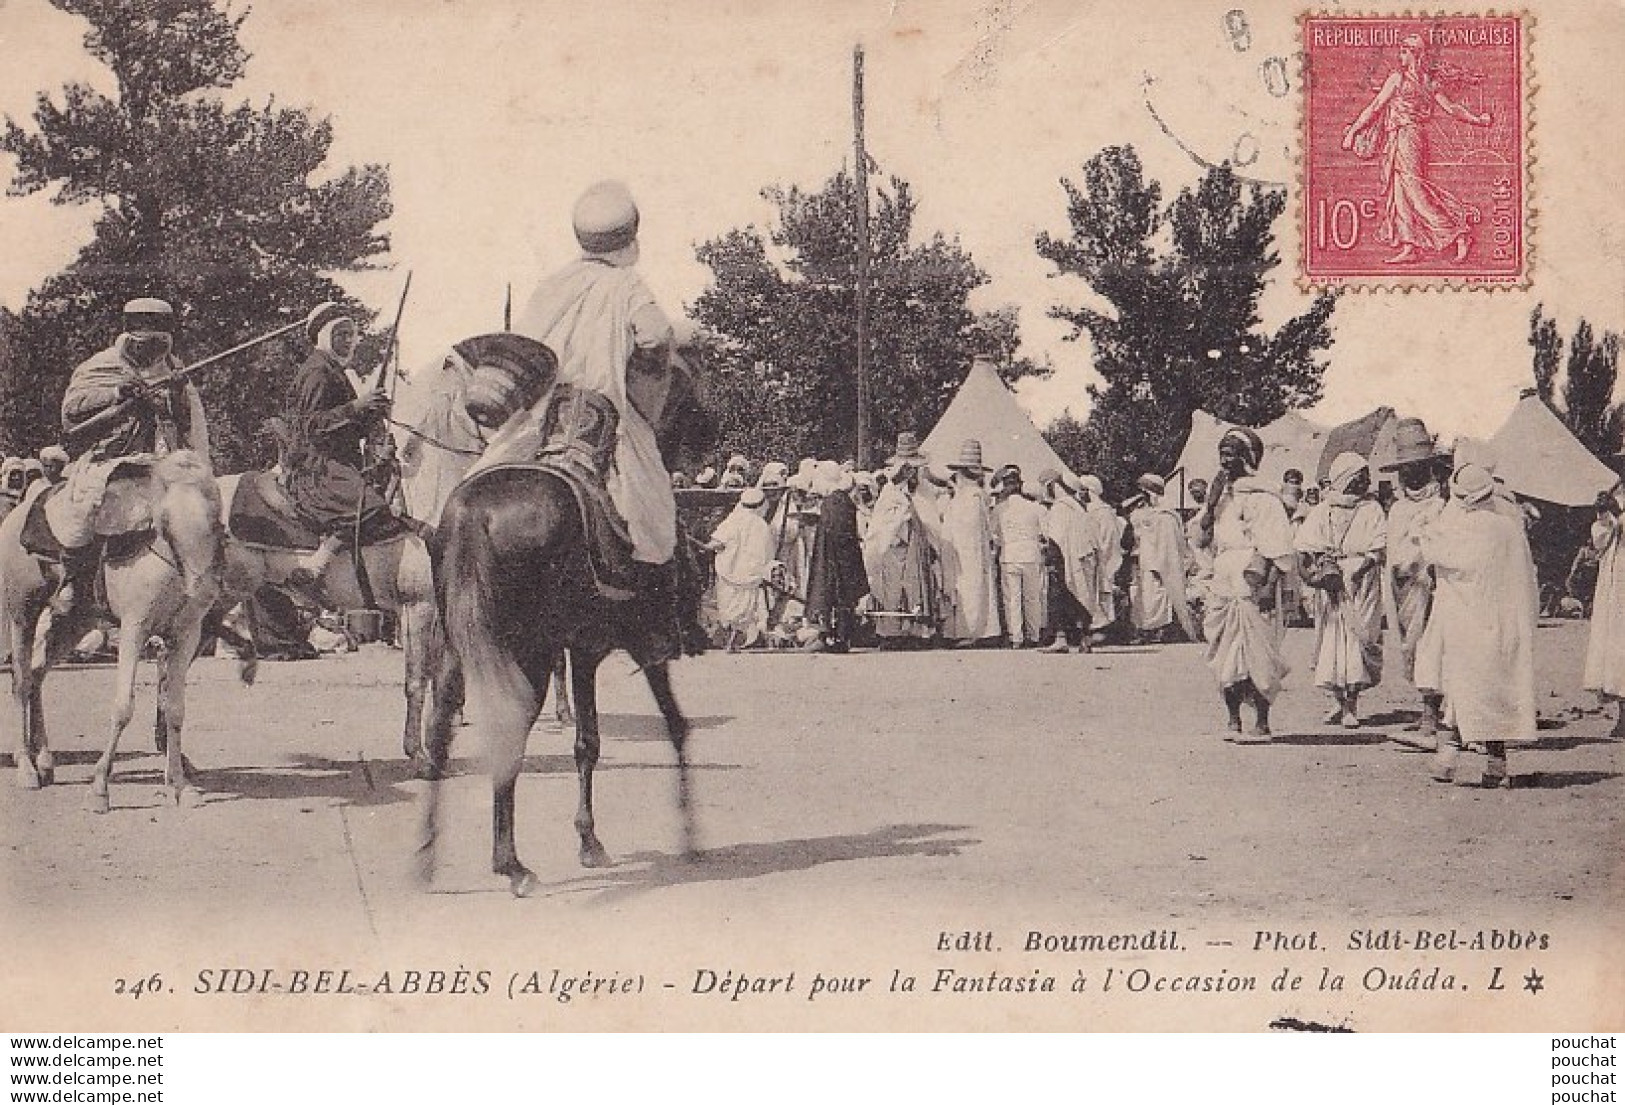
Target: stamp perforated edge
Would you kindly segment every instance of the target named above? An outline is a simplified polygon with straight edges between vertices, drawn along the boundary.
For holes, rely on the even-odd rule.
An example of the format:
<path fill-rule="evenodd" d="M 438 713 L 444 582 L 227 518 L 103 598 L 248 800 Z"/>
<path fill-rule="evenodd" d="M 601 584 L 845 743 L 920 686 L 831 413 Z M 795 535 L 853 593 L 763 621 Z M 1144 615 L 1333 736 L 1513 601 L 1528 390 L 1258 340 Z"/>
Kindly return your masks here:
<path fill-rule="evenodd" d="M 1409 9 L 1397 12 L 1304 10 L 1297 18 L 1298 64 L 1298 118 L 1295 133 L 1297 155 L 1290 200 L 1296 227 L 1297 266 L 1296 285 L 1305 294 L 1327 291 L 1338 293 L 1375 294 L 1447 292 L 1521 292 L 1532 288 L 1537 254 L 1537 229 L 1539 210 L 1533 185 L 1537 160 L 1535 103 L 1539 86 L 1532 48 L 1537 17 L 1530 10 L 1502 11 L 1494 9 L 1472 12 L 1413 11 Z M 1521 52 L 1523 151 L 1521 170 L 1523 205 L 1522 215 L 1524 252 L 1521 278 L 1514 280 L 1475 280 L 1436 275 L 1357 276 L 1315 279 L 1307 274 L 1307 227 L 1303 215 L 1306 199 L 1306 144 L 1308 121 L 1308 51 L 1303 47 L 1305 23 L 1312 18 L 1322 17 L 1358 19 L 1433 19 L 1516 18 L 1521 26 Z"/>

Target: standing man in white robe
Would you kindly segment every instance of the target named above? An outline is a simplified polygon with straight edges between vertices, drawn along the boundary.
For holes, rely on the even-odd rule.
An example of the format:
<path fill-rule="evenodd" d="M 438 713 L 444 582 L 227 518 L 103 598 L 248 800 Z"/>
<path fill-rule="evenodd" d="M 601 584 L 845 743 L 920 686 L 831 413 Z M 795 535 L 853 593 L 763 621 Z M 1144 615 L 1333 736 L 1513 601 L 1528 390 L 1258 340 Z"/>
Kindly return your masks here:
<path fill-rule="evenodd" d="M 1316 684 L 1331 693 L 1336 703 L 1325 723 L 1358 729 L 1358 700 L 1360 692 L 1381 682 L 1383 662 L 1383 608 L 1381 594 L 1381 569 L 1388 538 L 1387 519 L 1373 496 L 1367 459 L 1354 452 L 1339 453 L 1330 467 L 1330 491 L 1296 531 L 1295 547 L 1301 555 L 1304 577 L 1314 591 L 1316 636 L 1314 669 Z"/>
<path fill-rule="evenodd" d="M 951 599 L 943 634 L 958 647 L 968 647 L 981 640 L 998 636 L 1001 631 L 991 506 L 982 482 L 989 471 L 983 466 L 981 442 L 973 439 L 963 442 L 957 463 L 949 466 L 952 476 L 951 496 L 943 508 L 944 561 L 943 572 Z"/>
<path fill-rule="evenodd" d="M 1584 675 L 1584 687 L 1595 692 L 1604 700 L 1619 703 L 1612 735 L 1616 739 L 1625 738 L 1625 551 L 1625 528 L 1620 520 L 1625 511 L 1625 481 L 1616 483 L 1607 496 L 1606 505 L 1592 529 L 1591 542 L 1599 557 Z"/>
<path fill-rule="evenodd" d="M 1200 634 L 1189 609 L 1185 586 L 1188 570 L 1192 559 L 1182 520 L 1174 507 L 1165 502 L 1165 481 L 1153 474 L 1144 474 L 1137 482 L 1145 501 L 1130 514 L 1136 549 L 1135 585 L 1132 608 L 1136 630 L 1141 634 L 1162 639 L 1176 619 L 1190 641 L 1200 641 Z"/>
<path fill-rule="evenodd" d="M 773 564 L 774 536 L 762 514 L 766 496 L 760 487 L 748 487 L 743 490 L 735 507 L 715 529 L 708 544 L 715 554 L 717 624 L 728 631 L 727 650 L 733 652 L 753 644 L 767 631 L 768 605 L 764 588 Z"/>
<path fill-rule="evenodd" d="M 1105 499 L 1103 482 L 1092 473 L 1079 477 L 1083 491 L 1080 496 L 1094 530 L 1094 543 L 1100 551 L 1096 606 L 1091 613 L 1097 635 L 1117 620 L 1115 578 L 1123 563 L 1122 538 L 1127 525 Z"/>
<path fill-rule="evenodd" d="M 1228 714 L 1228 741 L 1242 729 L 1241 706 L 1250 701 L 1255 711 L 1254 737 L 1270 737 L 1270 708 L 1289 668 L 1282 657 L 1277 584 L 1281 573 L 1296 570 L 1291 528 L 1277 490 L 1256 475 L 1264 450 L 1261 438 L 1251 429 L 1235 427 L 1225 433 L 1218 447 L 1220 467 L 1201 515 L 1200 543 L 1212 551 L 1214 565 L 1203 629 L 1208 645 L 1208 663 L 1219 684 Z"/>
<path fill-rule="evenodd" d="M 1496 506 L 1495 482 L 1486 470 L 1471 463 L 1457 469 L 1451 480 L 1452 500 L 1421 535 L 1422 554 L 1434 568 L 1437 583 L 1433 610 L 1417 652 L 1416 681 L 1420 687 L 1442 693 L 1456 732 L 1440 740 L 1432 775 L 1437 782 L 1453 782 L 1459 752 L 1463 743 L 1484 745 L 1489 755 L 1481 785 L 1511 787 L 1506 745 L 1536 740 L 1533 645 L 1538 600 L 1534 565 L 1522 521 Z"/>
<path fill-rule="evenodd" d="M 1052 583 L 1050 607 L 1054 641 L 1042 651 L 1063 654 L 1073 644 L 1081 654 L 1092 650 L 1089 633 L 1093 623 L 1092 609 L 1098 608 L 1099 594 L 1098 580 L 1099 548 L 1094 542 L 1094 531 L 1084 507 L 1075 496 L 1068 478 L 1053 470 L 1047 470 L 1039 476 L 1050 504 L 1045 533 L 1059 552 L 1062 565 L 1058 588 Z"/>

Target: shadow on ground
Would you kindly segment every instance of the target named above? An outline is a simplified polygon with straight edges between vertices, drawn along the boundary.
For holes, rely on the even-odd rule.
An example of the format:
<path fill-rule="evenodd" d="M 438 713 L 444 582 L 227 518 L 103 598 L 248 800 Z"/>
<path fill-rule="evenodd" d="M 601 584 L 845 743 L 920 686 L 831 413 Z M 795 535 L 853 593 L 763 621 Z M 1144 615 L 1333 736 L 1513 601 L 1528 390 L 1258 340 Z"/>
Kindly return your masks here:
<path fill-rule="evenodd" d="M 965 834 L 969 826 L 930 824 L 890 825 L 867 833 L 762 842 L 750 842 L 705 849 L 694 859 L 680 853 L 642 852 L 628 855 L 612 868 L 568 880 L 554 888 L 556 893 L 590 893 L 609 900 L 667 887 L 752 879 L 770 875 L 804 871 L 828 864 L 913 857 L 951 858 L 982 842 Z"/>

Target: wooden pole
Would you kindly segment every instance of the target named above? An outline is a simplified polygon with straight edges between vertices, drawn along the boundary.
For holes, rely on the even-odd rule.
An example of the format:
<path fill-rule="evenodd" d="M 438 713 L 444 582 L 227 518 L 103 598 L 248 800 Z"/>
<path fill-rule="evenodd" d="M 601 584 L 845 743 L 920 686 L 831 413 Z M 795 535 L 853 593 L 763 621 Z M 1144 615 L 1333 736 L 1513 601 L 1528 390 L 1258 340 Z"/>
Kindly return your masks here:
<path fill-rule="evenodd" d="M 868 350 L 869 243 L 868 217 L 869 213 L 868 166 L 864 136 L 863 48 L 860 43 L 854 50 L 853 112 L 855 141 L 855 179 L 857 207 L 856 332 L 856 390 L 857 394 L 856 463 L 859 469 L 866 470 L 870 468 Z"/>

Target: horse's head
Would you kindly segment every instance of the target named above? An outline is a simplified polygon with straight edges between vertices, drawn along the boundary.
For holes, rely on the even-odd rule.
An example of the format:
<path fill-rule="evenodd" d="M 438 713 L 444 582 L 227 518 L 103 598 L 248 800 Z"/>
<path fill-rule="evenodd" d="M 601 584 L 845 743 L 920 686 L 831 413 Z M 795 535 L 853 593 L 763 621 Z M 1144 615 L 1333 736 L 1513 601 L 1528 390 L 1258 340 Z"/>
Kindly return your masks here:
<path fill-rule="evenodd" d="M 670 384 L 660 413 L 653 421 L 663 460 L 668 470 L 674 470 L 695 462 L 713 451 L 720 436 L 720 427 L 711 402 L 709 380 L 697 360 L 675 350 L 670 355 Z"/>

